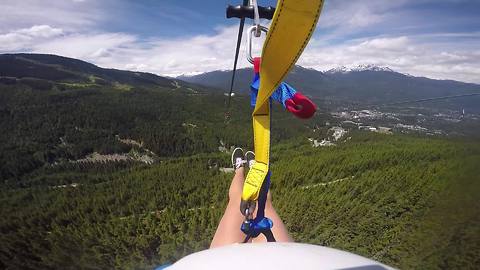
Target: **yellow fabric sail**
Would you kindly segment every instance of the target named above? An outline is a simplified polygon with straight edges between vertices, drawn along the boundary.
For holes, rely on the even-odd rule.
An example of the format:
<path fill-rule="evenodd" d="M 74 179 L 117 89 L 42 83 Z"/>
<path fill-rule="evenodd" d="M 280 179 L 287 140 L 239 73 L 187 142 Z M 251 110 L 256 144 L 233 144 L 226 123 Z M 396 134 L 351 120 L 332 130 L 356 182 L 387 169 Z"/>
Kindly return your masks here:
<path fill-rule="evenodd" d="M 248 174 L 243 188 L 242 201 L 256 201 L 259 195 L 260 189 L 269 169 L 270 133 L 270 105 L 269 98 L 296 62 L 303 51 L 315 29 L 323 4 L 323 0 L 278 0 L 276 10 L 265 42 L 263 47 L 260 74 L 261 79 L 255 108 L 253 112 L 254 144 L 255 149 L 256 161 Z"/>

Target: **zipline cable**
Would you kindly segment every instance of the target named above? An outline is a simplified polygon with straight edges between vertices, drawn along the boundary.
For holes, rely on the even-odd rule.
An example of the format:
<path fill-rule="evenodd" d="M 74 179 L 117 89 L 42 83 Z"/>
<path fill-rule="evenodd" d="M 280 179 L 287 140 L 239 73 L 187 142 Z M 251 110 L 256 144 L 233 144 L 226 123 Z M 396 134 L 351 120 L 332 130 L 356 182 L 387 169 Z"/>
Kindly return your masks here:
<path fill-rule="evenodd" d="M 410 100 L 397 102 L 384 104 L 380 105 L 381 106 L 400 105 L 402 104 L 415 103 L 430 101 L 447 99 L 451 99 L 463 97 L 476 96 L 480 96 L 480 93 L 471 93 L 467 94 L 453 95 L 447 96 L 435 97 L 431 98 L 427 98 L 415 100 Z"/>

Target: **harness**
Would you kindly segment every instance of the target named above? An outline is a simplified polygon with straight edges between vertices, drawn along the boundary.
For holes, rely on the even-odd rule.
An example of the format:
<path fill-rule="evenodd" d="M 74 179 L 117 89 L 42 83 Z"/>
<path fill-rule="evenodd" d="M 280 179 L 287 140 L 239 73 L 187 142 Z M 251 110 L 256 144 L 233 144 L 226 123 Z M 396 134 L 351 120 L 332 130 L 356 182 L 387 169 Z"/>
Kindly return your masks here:
<path fill-rule="evenodd" d="M 301 118 L 310 118 L 314 113 L 317 107 L 310 100 L 282 81 L 297 61 L 308 42 L 316 26 L 323 4 L 323 0 L 278 0 L 270 29 L 260 25 L 260 18 L 268 18 L 270 8 L 258 7 L 256 0 L 251 0 L 249 7 L 236 7 L 228 6 L 227 11 L 227 16 L 243 18 L 251 16 L 253 11 L 254 24 L 248 31 L 248 49 L 247 58 L 254 66 L 254 78 L 251 88 L 251 104 L 253 108 L 252 119 L 254 135 L 255 163 L 248 172 L 244 185 L 241 200 L 240 211 L 246 217 L 241 229 L 246 235 L 245 242 L 263 233 L 268 241 L 276 241 L 271 230 L 273 222 L 265 216 L 265 205 L 270 184 L 270 178 L 271 174 L 269 166 L 270 144 L 271 100 L 275 100 L 281 103 L 285 108 Z M 263 47 L 261 59 L 252 57 L 252 37 L 260 37 L 262 32 L 268 33 Z M 257 204 L 258 204 L 257 215 L 253 217 Z M 243 31 L 243 19 L 240 25 Z"/>

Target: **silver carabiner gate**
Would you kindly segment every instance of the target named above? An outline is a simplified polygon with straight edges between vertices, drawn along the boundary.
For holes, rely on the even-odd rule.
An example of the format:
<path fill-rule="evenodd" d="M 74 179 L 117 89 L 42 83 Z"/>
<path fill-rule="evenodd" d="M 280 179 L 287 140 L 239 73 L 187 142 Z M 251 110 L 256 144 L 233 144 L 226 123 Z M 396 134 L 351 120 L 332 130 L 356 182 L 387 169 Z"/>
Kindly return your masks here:
<path fill-rule="evenodd" d="M 247 50 L 247 59 L 252 65 L 254 62 L 254 60 L 252 54 L 252 45 L 253 37 L 258 30 L 259 28 L 261 32 L 268 33 L 269 28 L 259 25 L 254 25 L 248 29 L 247 36 L 247 45 L 248 43 Z"/>

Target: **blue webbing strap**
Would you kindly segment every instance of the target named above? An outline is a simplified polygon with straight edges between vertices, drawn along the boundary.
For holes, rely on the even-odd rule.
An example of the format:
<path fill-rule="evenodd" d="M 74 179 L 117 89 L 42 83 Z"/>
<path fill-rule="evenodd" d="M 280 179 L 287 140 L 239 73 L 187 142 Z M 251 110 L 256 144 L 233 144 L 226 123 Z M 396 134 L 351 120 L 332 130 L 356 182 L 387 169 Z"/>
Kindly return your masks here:
<path fill-rule="evenodd" d="M 258 203 L 257 214 L 255 218 L 242 224 L 241 229 L 246 235 L 244 243 L 248 242 L 252 238 L 254 238 L 261 234 L 264 234 L 268 242 L 275 242 L 275 239 L 271 230 L 273 226 L 273 222 L 269 218 L 265 217 L 265 208 L 267 197 L 268 192 L 270 185 L 270 177 L 271 173 L 269 171 L 262 185 L 259 196 Z"/>
<path fill-rule="evenodd" d="M 257 213 L 255 218 L 247 221 L 241 225 L 241 229 L 246 235 L 244 243 L 248 242 L 252 238 L 254 238 L 263 233 L 268 242 L 274 242 L 276 241 L 272 232 L 271 229 L 273 226 L 273 222 L 269 218 L 265 217 L 265 209 L 268 191 L 270 187 L 270 182 L 271 172 L 269 171 L 263 183 L 259 193 Z M 256 99 L 258 92 L 259 78 L 259 74 L 256 72 L 251 86 L 251 106 L 255 108 Z"/>

